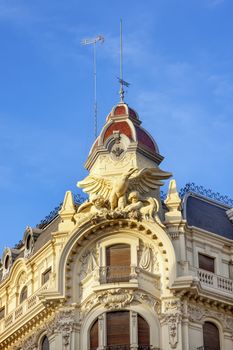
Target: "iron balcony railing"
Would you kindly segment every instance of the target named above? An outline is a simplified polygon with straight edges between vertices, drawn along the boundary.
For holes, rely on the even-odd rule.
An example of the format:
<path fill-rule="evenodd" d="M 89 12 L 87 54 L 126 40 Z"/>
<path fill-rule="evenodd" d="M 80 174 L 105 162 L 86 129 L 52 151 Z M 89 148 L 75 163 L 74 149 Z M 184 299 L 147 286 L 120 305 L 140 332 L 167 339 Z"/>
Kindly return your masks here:
<path fill-rule="evenodd" d="M 129 282 L 129 281 L 131 277 L 131 267 L 129 266 L 103 266 L 105 267 L 100 267 L 100 283 L 105 283 L 124 282 Z"/>
<path fill-rule="evenodd" d="M 104 350 L 131 350 L 131 346 L 130 345 L 126 345 L 122 344 L 124 345 L 112 345 L 106 346 L 105 345 Z M 153 348 L 149 345 L 138 345 L 137 350 L 150 350 Z"/>

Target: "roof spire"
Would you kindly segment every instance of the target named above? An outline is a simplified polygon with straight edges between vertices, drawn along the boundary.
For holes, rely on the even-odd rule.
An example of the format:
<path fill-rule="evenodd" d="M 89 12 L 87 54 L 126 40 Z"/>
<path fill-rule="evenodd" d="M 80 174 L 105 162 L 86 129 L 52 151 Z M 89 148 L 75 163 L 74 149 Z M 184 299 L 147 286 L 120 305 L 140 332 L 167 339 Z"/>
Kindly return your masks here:
<path fill-rule="evenodd" d="M 123 80 L 123 48 L 122 31 L 122 18 L 120 21 L 120 78 L 119 76 L 118 80 L 120 84 L 120 88 L 119 92 L 120 98 L 120 103 L 124 103 L 124 96 L 125 92 L 124 90 L 124 86 L 129 87 L 130 84 L 127 82 Z"/>

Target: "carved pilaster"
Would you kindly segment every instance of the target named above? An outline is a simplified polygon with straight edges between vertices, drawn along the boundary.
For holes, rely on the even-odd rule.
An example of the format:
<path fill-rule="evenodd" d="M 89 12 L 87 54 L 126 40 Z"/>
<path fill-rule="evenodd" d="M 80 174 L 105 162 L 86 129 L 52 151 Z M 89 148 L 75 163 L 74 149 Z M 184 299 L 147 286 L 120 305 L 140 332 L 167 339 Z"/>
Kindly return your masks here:
<path fill-rule="evenodd" d="M 175 349 L 177 346 L 179 339 L 179 335 L 178 337 L 179 331 L 179 329 L 182 318 L 182 315 L 179 313 L 171 313 L 163 315 L 162 320 L 162 324 L 166 324 L 168 328 L 169 343 L 172 349 Z"/>
<path fill-rule="evenodd" d="M 183 306 L 181 301 L 178 299 L 172 298 L 174 299 L 168 299 L 163 301 L 162 304 L 162 312 L 160 316 L 161 324 L 162 326 L 167 327 L 169 342 L 171 349 L 176 349 L 178 342 L 180 342 L 179 336 L 180 332 L 182 317 Z"/>

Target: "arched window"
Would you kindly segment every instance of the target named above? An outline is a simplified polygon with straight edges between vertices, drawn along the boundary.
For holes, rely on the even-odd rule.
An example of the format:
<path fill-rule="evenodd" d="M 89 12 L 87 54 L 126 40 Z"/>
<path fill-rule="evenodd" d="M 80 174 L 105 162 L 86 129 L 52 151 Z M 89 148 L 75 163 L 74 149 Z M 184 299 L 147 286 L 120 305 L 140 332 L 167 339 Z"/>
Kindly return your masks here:
<path fill-rule="evenodd" d="M 107 345 L 109 348 L 109 350 L 113 349 L 117 346 L 116 345 L 124 347 L 130 346 L 130 325 L 129 312 L 127 311 L 114 311 L 116 312 L 111 312 L 107 313 Z"/>
<path fill-rule="evenodd" d="M 220 350 L 220 346 L 219 331 L 216 325 L 211 322 L 205 322 L 203 326 L 203 331 L 204 349 L 207 350 Z"/>
<path fill-rule="evenodd" d="M 106 269 L 107 267 L 106 274 L 106 280 L 108 283 L 117 282 L 125 282 L 129 281 L 130 277 L 130 270 L 131 260 L 130 249 L 130 245 L 126 244 L 116 244 L 111 246 L 107 247 L 106 252 Z"/>
<path fill-rule="evenodd" d="M 44 336 L 41 343 L 41 350 L 49 350 L 49 342 L 47 336 Z"/>
<path fill-rule="evenodd" d="M 94 322 L 91 328 L 90 333 L 90 350 L 96 350 L 100 347 L 109 350 L 130 350 L 132 344 L 137 345 L 137 350 L 147 350 L 151 349 L 150 342 L 150 333 L 149 326 L 143 317 L 137 314 L 136 313 L 137 321 L 137 334 L 134 335 L 135 339 L 131 339 L 130 330 L 135 323 L 135 319 L 132 319 L 129 311 L 125 311 L 118 311 L 110 312 L 106 313 L 106 321 L 104 324 L 105 329 L 100 328 L 100 332 L 103 332 L 104 337 L 99 334 L 98 319 Z M 102 339 L 105 338 L 107 342 L 104 344 L 99 344 L 99 339 Z"/>
<path fill-rule="evenodd" d="M 19 302 L 20 304 L 27 299 L 27 286 L 24 286 L 22 290 L 21 290 Z"/>

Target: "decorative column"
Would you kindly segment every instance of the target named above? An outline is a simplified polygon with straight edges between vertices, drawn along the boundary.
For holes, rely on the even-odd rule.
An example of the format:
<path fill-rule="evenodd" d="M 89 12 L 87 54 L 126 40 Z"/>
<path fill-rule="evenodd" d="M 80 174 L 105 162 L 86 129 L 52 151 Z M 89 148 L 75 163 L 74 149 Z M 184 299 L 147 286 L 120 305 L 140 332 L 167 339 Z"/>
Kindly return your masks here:
<path fill-rule="evenodd" d="M 54 333 L 55 337 L 54 344 L 56 344 L 53 350 L 79 350 L 79 344 L 78 346 L 79 338 L 79 332 L 80 326 L 76 319 L 75 308 L 67 308 L 60 311 L 60 312 L 56 317 L 51 326 L 51 330 L 50 339 L 53 341 L 51 337 Z"/>
<path fill-rule="evenodd" d="M 98 317 L 98 331 L 99 337 L 98 344 L 99 342 L 98 350 L 103 350 L 105 345 L 106 345 L 106 312 Z"/>
<path fill-rule="evenodd" d="M 182 334 L 183 346 L 183 350 L 189 350 L 189 323 L 188 312 L 187 301 L 184 301 L 183 304 L 183 311 L 182 328 Z"/>
<path fill-rule="evenodd" d="M 175 299 L 170 299 L 162 301 L 162 313 L 160 317 L 162 338 L 162 349 L 171 350 L 171 349 L 182 350 L 182 336 L 181 327 L 182 315 L 181 304 L 180 300 L 173 298 Z"/>
<path fill-rule="evenodd" d="M 182 217 L 182 214 L 180 209 L 181 203 L 181 199 L 180 199 L 175 180 L 170 180 L 169 187 L 166 199 L 164 202 L 168 208 L 168 212 L 165 213 L 165 222 L 167 230 L 173 242 L 174 247 L 176 252 L 177 260 L 179 263 L 179 273 L 182 275 L 186 275 L 188 272 L 188 266 L 186 254 L 185 240 L 184 231 L 184 226 L 185 222 Z"/>
<path fill-rule="evenodd" d="M 137 317 L 137 313 L 133 311 L 130 311 L 130 338 L 131 350 L 137 350 L 138 348 L 138 332 Z"/>

